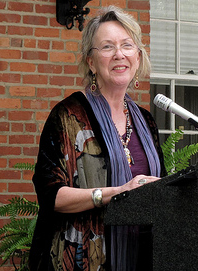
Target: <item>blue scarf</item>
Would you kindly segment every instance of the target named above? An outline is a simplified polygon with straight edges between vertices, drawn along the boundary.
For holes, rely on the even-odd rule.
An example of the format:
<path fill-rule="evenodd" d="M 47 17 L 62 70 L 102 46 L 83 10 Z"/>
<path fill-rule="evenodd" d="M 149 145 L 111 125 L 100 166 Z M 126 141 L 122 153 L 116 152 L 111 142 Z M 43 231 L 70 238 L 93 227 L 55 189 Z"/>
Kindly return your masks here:
<path fill-rule="evenodd" d="M 124 184 L 129 181 L 133 178 L 124 150 L 122 143 L 120 139 L 116 128 L 111 116 L 111 110 L 109 105 L 107 101 L 104 96 L 100 94 L 98 95 L 87 92 L 87 98 L 100 125 L 101 131 L 108 149 L 109 154 L 110 158 L 111 170 L 111 186 L 119 186 Z M 142 144 L 148 160 L 151 175 L 159 177 L 160 175 L 160 163 L 158 155 L 156 149 L 154 145 L 152 136 L 147 124 L 138 107 L 133 101 L 127 93 L 125 97 L 127 101 L 128 107 L 138 134 Z"/>

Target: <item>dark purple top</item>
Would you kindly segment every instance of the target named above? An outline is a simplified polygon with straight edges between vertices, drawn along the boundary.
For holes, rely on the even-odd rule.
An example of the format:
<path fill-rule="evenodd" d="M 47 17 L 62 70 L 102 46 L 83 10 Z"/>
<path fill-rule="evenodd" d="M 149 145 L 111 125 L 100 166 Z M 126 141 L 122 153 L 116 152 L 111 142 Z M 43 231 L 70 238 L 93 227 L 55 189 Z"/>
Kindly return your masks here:
<path fill-rule="evenodd" d="M 136 130 L 133 125 L 133 132 L 132 132 L 130 141 L 128 145 L 128 147 L 130 151 L 134 161 L 134 164 L 131 165 L 132 176 L 134 177 L 139 174 L 150 175 L 150 171 L 148 161 L 144 150 L 138 135 Z M 124 133 L 123 138 L 125 140 L 126 133 L 125 135 Z"/>

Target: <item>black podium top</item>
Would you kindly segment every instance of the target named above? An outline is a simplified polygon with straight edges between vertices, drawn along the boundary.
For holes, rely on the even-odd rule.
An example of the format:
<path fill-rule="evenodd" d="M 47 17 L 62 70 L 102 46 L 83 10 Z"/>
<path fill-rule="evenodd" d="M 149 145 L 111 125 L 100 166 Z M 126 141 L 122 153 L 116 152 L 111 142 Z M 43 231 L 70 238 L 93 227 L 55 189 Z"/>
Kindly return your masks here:
<path fill-rule="evenodd" d="M 153 237 L 153 271 L 189 271 L 198 270 L 198 164 L 180 172 L 164 178 L 156 182 L 145 185 L 133 190 L 114 196 L 107 208 L 107 212 L 105 216 L 105 225 L 152 225 Z"/>

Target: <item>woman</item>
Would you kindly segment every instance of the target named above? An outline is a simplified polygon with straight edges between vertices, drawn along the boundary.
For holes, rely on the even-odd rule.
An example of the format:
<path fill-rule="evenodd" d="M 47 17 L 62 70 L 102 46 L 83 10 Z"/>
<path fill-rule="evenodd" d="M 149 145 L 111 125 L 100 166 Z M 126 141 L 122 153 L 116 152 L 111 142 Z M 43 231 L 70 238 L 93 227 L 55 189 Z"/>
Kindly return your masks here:
<path fill-rule="evenodd" d="M 133 81 L 139 76 L 147 73 L 149 69 L 149 60 L 141 41 L 141 31 L 139 26 L 133 18 L 116 7 L 110 6 L 101 11 L 101 14 L 91 20 L 84 31 L 82 42 L 82 58 L 80 66 L 84 74 L 85 92 L 77 92 L 59 103 L 52 111 L 46 123 L 41 136 L 39 153 L 35 173 L 33 179 L 40 207 L 37 224 L 30 254 L 30 270 L 76 270 L 94 271 L 99 270 L 136 270 L 136 256 L 132 257 L 134 259 L 130 264 L 122 262 L 117 253 L 122 247 L 117 245 L 124 233 L 126 237 L 126 229 L 117 227 L 107 230 L 104 225 L 103 220 L 105 208 L 113 196 L 127 190 L 135 189 L 143 184 L 158 180 L 164 171 L 163 158 L 159 145 L 156 125 L 148 112 L 138 107 L 125 92 L 131 87 Z M 135 246 L 130 253 L 136 255 Z M 132 232 L 136 232 L 132 226 Z M 111 267 L 108 265 L 111 259 Z"/>

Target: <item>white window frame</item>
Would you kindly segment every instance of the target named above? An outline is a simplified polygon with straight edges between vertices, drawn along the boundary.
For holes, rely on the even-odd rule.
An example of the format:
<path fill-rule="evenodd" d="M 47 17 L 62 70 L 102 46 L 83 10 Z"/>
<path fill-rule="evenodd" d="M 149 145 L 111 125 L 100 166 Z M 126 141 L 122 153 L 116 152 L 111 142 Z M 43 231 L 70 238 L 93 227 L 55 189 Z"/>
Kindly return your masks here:
<path fill-rule="evenodd" d="M 181 24 L 187 24 L 196 25 L 198 28 L 198 22 L 189 22 L 181 21 L 180 16 L 180 0 L 176 0 L 175 2 L 176 6 L 176 18 L 175 20 L 171 19 L 158 19 L 150 18 L 150 21 L 154 21 L 167 22 L 167 21 L 175 23 L 176 27 L 176 32 L 175 39 L 176 37 L 175 45 L 176 55 L 175 62 L 176 60 L 175 67 L 175 74 L 165 73 L 151 73 L 150 78 L 150 83 L 153 84 L 163 84 L 162 82 L 167 81 L 171 82 L 170 83 L 170 97 L 175 103 L 175 90 L 176 82 L 180 81 L 184 83 L 183 85 L 192 86 L 190 85 L 197 86 L 198 88 L 198 75 L 188 74 L 180 74 L 180 30 Z M 160 128 L 159 133 L 164 134 L 170 134 L 174 132 L 176 128 L 175 125 L 175 115 L 170 113 L 168 114 L 171 114 L 170 119 L 170 129 L 161 129 Z M 194 130 L 183 130 L 184 134 L 187 135 L 191 135 L 198 134 L 198 131 Z"/>

